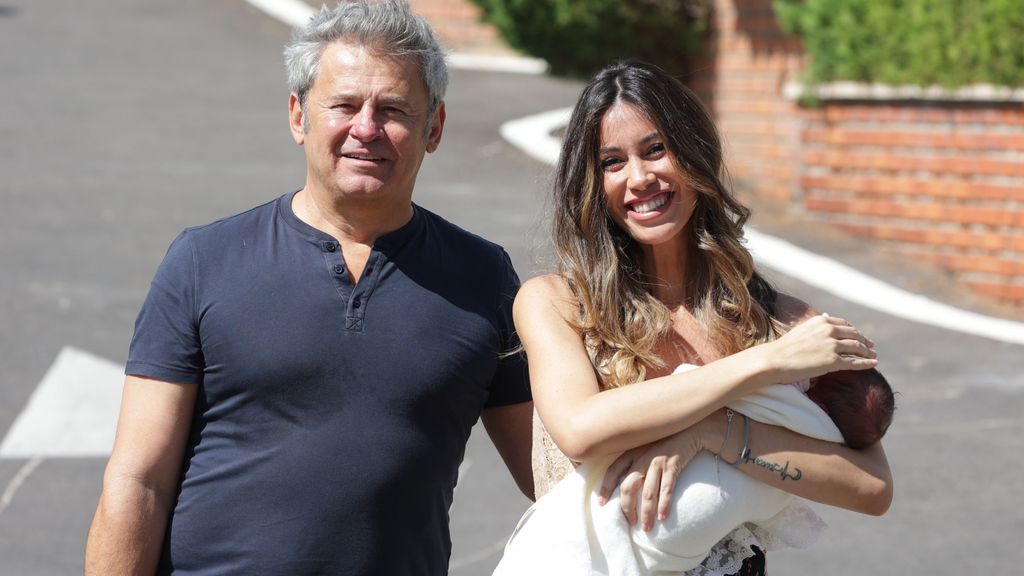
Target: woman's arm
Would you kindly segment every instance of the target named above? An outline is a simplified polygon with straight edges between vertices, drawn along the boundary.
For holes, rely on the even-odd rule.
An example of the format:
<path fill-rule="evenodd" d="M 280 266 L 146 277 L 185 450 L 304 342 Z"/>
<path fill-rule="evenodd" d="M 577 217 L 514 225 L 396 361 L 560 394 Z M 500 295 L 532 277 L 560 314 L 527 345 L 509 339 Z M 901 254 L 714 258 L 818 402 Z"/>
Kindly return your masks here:
<path fill-rule="evenodd" d="M 719 410 L 696 426 L 643 447 L 628 451 L 610 465 L 604 477 L 600 491 L 602 502 L 607 500 L 621 480 L 619 504 L 631 525 L 639 522 L 643 529 L 650 530 L 656 517 L 661 520 L 667 518 L 676 479 L 684 467 L 703 449 L 720 456 L 720 467 L 734 462 L 737 469 L 762 482 L 801 497 L 867 514 L 882 515 L 889 509 L 893 495 L 893 478 L 881 443 L 858 450 L 834 443 L 807 437 L 781 427 L 764 424 L 750 420 L 749 436 L 745 436 L 743 416 L 736 413 L 728 424 L 725 410 Z M 739 459 L 745 444 L 747 448 L 747 458 Z"/>
<path fill-rule="evenodd" d="M 743 433 L 744 419 L 738 415 L 734 416 L 729 435 L 725 438 L 726 419 L 724 410 L 711 416 L 697 427 L 701 446 L 706 450 L 719 452 L 720 458 L 727 462 L 735 462 L 736 468 L 755 479 L 807 499 L 871 515 L 882 515 L 889 509 L 893 493 L 893 478 L 881 443 L 858 450 L 834 443 L 807 437 L 782 427 L 769 425 L 749 420 L 749 437 Z"/>
<path fill-rule="evenodd" d="M 818 316 L 800 325 L 776 341 L 751 348 L 684 374 L 656 378 L 624 387 L 601 391 L 581 337 L 569 320 L 575 316 L 577 303 L 563 279 L 556 276 L 542 276 L 526 282 L 518 293 L 513 310 L 516 327 L 528 355 L 532 392 L 537 411 L 556 444 L 571 460 L 584 461 L 647 444 L 690 427 L 728 403 L 766 385 L 797 380 L 837 370 L 873 367 L 876 363 L 870 342 L 844 320 Z"/>

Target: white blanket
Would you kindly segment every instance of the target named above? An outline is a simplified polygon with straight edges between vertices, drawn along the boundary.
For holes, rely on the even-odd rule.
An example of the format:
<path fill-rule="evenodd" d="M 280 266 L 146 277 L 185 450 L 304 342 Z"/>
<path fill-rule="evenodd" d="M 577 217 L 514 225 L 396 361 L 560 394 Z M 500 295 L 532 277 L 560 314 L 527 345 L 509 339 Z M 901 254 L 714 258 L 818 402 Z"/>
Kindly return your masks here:
<path fill-rule="evenodd" d="M 669 517 L 648 533 L 629 526 L 618 504 L 618 489 L 604 507 L 596 504 L 602 475 L 614 458 L 583 464 L 554 487 L 524 514 L 512 535 L 493 576 L 571 576 L 597 574 L 613 576 L 638 576 L 679 574 L 699 565 L 717 542 L 744 523 L 756 523 L 759 533 L 772 540 L 770 548 L 811 546 L 825 525 L 799 498 L 760 482 L 702 452 L 684 468 L 676 485 Z M 730 405 L 732 409 L 762 423 L 784 426 L 807 436 L 842 443 L 842 436 L 827 414 L 794 385 L 773 385 Z M 731 434 L 742 434 L 742 418 L 733 419 Z M 695 368 L 683 364 L 675 373 Z"/>

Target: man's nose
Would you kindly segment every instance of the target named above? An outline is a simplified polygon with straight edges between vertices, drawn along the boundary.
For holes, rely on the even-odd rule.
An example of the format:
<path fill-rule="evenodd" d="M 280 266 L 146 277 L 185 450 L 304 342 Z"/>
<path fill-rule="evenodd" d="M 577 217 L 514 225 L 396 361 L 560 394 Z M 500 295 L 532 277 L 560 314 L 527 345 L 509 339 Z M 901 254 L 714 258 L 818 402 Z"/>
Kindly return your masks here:
<path fill-rule="evenodd" d="M 350 134 L 357 139 L 361 141 L 367 141 L 375 139 L 381 132 L 382 127 L 378 122 L 375 116 L 375 110 L 369 106 L 364 106 L 353 120 L 353 124 L 350 130 Z"/>

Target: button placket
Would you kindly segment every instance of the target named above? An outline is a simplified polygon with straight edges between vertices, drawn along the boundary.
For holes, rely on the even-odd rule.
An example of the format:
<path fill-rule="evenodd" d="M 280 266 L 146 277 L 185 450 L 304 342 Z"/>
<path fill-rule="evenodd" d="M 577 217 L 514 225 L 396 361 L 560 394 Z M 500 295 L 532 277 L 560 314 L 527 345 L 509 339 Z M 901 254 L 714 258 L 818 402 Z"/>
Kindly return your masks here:
<path fill-rule="evenodd" d="M 372 249 L 359 281 L 355 286 L 349 300 L 346 322 L 347 330 L 362 331 L 368 301 L 378 281 L 384 262 L 384 257 L 378 250 Z"/>
<path fill-rule="evenodd" d="M 318 244 L 327 269 L 328 273 L 332 279 L 341 301 L 344 312 L 342 313 L 347 315 L 348 304 L 352 295 L 353 289 L 344 260 L 343 254 L 338 243 L 332 240 L 319 240 Z"/>

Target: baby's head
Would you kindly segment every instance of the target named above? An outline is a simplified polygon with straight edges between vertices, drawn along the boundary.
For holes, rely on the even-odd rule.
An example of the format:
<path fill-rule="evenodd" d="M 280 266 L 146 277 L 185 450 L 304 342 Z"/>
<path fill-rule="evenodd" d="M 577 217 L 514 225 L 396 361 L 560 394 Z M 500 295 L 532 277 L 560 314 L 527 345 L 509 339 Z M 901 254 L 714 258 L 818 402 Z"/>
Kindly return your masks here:
<path fill-rule="evenodd" d="M 846 444 L 853 448 L 861 448 L 875 443 L 883 437 L 891 423 L 895 407 L 894 395 L 890 386 L 883 376 L 875 369 L 855 371 L 841 371 L 829 373 L 812 380 L 807 395 L 825 410 L 842 433 Z"/>

